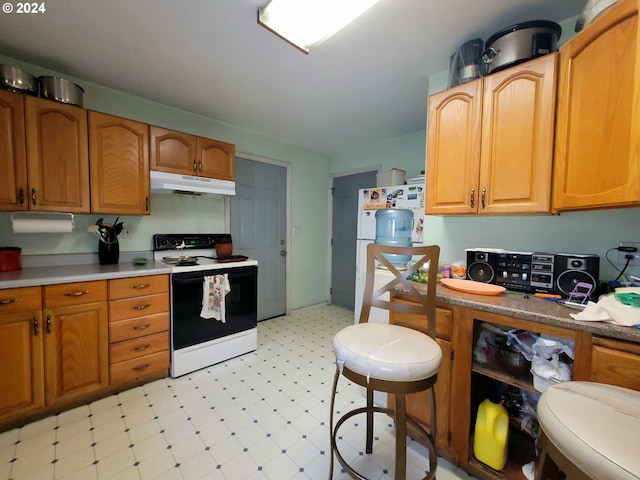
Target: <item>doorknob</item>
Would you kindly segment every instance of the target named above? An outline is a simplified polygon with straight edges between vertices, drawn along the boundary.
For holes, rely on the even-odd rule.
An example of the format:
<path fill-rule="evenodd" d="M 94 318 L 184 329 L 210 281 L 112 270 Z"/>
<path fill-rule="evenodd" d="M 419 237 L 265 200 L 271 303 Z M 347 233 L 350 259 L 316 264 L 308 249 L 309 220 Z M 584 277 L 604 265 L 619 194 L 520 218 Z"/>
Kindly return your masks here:
<path fill-rule="evenodd" d="M 284 257 L 285 256 L 287 255 L 287 251 L 285 250 L 281 250 L 280 253 L 280 255 Z"/>

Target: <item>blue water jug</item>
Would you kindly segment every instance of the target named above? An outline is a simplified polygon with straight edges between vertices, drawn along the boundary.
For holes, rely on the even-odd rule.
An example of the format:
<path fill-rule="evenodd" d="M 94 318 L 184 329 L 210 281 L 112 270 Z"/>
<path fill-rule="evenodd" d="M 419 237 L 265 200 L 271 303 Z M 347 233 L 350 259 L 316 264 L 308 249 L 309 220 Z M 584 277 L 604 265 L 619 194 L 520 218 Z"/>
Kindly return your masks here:
<path fill-rule="evenodd" d="M 374 243 L 383 245 L 408 247 L 412 246 L 413 211 L 404 209 L 381 209 L 376 211 L 375 215 L 376 221 L 376 237 Z M 405 264 L 411 260 L 411 255 L 401 255 L 391 254 L 385 256 L 393 265 L 401 265 Z"/>

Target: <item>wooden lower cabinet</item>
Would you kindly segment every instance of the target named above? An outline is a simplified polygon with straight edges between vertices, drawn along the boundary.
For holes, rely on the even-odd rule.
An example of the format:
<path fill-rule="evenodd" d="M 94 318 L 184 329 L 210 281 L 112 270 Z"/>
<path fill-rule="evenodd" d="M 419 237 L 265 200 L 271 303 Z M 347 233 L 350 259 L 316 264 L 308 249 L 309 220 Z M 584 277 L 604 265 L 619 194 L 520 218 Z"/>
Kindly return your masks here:
<path fill-rule="evenodd" d="M 170 343 L 169 330 L 169 275 L 148 276 L 109 280 L 109 367 L 112 386 L 138 382 L 153 376 L 167 376 L 170 359 L 169 347 Z"/>
<path fill-rule="evenodd" d="M 442 363 L 438 373 L 438 377 L 435 387 L 436 409 L 436 447 L 438 451 L 438 455 L 450 459 L 454 458 L 451 446 L 450 416 L 452 372 L 453 352 L 451 341 L 453 312 L 450 308 L 438 307 L 436 311 L 436 340 L 442 351 Z M 431 429 L 430 400 L 431 396 L 428 390 L 407 395 L 407 414 L 429 432 Z M 390 312 L 390 323 L 415 329 L 427 334 L 427 321 L 418 315 Z M 387 395 L 389 407 L 393 409 L 394 401 L 393 396 Z M 409 303 L 399 297 L 394 297 L 393 301 L 404 303 Z"/>
<path fill-rule="evenodd" d="M 45 380 L 46 404 L 51 405 L 79 399 L 106 388 L 109 384 L 108 373 L 108 356 L 107 345 L 108 325 L 106 295 L 106 281 L 97 281 L 44 286 L 44 332 Z"/>
<path fill-rule="evenodd" d="M 167 376 L 169 364 L 169 284 L 168 275 L 151 276 L 5 289 L 0 289 L 0 414 L 0 431 L 114 393 L 135 382 L 143 382 Z"/>
<path fill-rule="evenodd" d="M 42 296 L 40 287 L 13 288 L 0 291 L 0 366 L 0 422 L 14 418 L 44 406 L 43 336 L 42 331 Z"/>
<path fill-rule="evenodd" d="M 589 380 L 589 362 L 592 334 L 585 332 L 568 329 L 471 309 L 461 309 L 461 315 L 455 320 L 465 332 L 464 337 L 466 341 L 460 344 L 456 352 L 456 361 L 460 361 L 460 376 L 457 380 L 459 389 L 451 408 L 463 419 L 456 433 L 461 442 L 458 447 L 464 456 L 461 466 L 475 477 L 482 479 L 526 479 L 522 473 L 522 466 L 536 459 L 535 443 L 534 438 L 535 426 L 528 430 L 523 421 L 512 421 L 510 425 L 506 467 L 501 471 L 496 471 L 475 458 L 473 450 L 473 437 L 476 417 L 479 404 L 488 397 L 497 380 L 501 386 L 501 392 L 515 398 L 522 395 L 535 404 L 540 394 L 534 387 L 532 375 L 528 368 L 517 368 L 503 360 L 492 358 L 492 355 L 475 357 L 473 350 L 479 339 L 484 325 L 488 326 L 490 331 L 496 328 L 504 331 L 519 329 L 571 341 L 574 345 L 573 380 Z M 520 420 L 526 419 L 515 416 Z"/>
<path fill-rule="evenodd" d="M 598 337 L 594 337 L 591 355 L 591 381 L 613 385 L 640 391 L 640 345 L 628 342 Z"/>

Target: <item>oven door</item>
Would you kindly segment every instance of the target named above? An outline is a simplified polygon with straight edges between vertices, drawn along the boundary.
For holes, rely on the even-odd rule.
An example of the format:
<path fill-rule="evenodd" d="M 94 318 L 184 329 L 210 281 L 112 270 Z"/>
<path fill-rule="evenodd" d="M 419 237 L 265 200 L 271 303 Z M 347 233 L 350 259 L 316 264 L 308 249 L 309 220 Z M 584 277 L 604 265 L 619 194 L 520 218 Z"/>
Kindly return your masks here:
<path fill-rule="evenodd" d="M 184 348 L 220 338 L 247 330 L 257 326 L 257 266 L 252 266 L 223 269 L 180 273 L 173 273 L 172 278 L 172 345 L 174 350 Z M 200 316 L 202 305 L 205 276 L 224 274 L 228 274 L 228 278 L 231 289 L 225 298 L 226 322 L 215 319 L 206 319 Z"/>

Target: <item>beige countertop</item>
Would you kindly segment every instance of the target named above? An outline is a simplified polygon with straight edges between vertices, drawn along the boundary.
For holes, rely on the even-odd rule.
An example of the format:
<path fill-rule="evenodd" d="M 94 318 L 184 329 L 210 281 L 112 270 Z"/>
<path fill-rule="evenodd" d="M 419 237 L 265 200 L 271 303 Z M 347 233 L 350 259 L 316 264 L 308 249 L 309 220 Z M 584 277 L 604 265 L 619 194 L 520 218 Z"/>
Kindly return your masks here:
<path fill-rule="evenodd" d="M 628 327 L 606 322 L 589 322 L 574 320 L 569 314 L 579 312 L 554 302 L 533 296 L 535 295 L 508 291 L 499 295 L 492 296 L 464 293 L 439 285 L 436 296 L 437 301 L 448 304 L 511 317 L 576 330 L 586 331 L 597 335 L 625 340 L 640 344 L 640 328 Z"/>
<path fill-rule="evenodd" d="M 131 262 L 122 262 L 112 265 L 90 264 L 46 266 L 25 268 L 21 270 L 9 272 L 0 272 L 0 289 L 67 283 L 121 278 L 162 274 L 168 274 L 172 271 L 165 265 L 158 262 L 150 261 L 149 263 L 139 266 L 135 265 Z"/>

